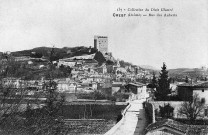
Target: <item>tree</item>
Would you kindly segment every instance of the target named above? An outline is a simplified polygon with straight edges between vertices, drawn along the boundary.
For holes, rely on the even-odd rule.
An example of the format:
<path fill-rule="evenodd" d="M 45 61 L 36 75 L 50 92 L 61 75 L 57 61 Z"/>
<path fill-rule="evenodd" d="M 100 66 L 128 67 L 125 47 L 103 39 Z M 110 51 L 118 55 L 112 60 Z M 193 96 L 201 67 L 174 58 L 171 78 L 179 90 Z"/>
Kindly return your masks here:
<path fill-rule="evenodd" d="M 158 86 L 155 93 L 155 96 L 157 100 L 167 100 L 168 93 L 169 95 L 171 92 L 170 85 L 170 81 L 168 77 L 168 71 L 166 70 L 166 66 L 164 62 L 163 65 L 161 72 L 160 71 L 160 75 L 158 81 Z"/>
<path fill-rule="evenodd" d="M 25 119 L 26 124 L 25 126 L 29 133 L 37 135 L 47 135 L 66 134 L 65 126 L 64 125 L 64 121 L 59 115 L 59 113 L 61 110 L 65 101 L 65 97 L 61 95 L 57 91 L 57 83 L 52 79 L 54 79 L 53 70 L 55 69 L 53 64 L 52 63 L 52 59 L 49 64 L 50 64 L 49 73 L 48 77 L 49 81 L 44 83 L 44 87 L 43 88 L 46 100 L 45 99 L 44 106 L 42 107 L 40 106 L 39 108 L 31 110 L 31 107 L 27 107 L 27 109 L 25 113 L 26 115 L 26 121 Z M 51 53 L 51 58 L 54 53 L 54 51 L 52 48 Z M 27 117 L 29 113 L 30 117 Z"/>
<path fill-rule="evenodd" d="M 50 80 L 50 81 L 44 84 L 45 91 L 44 95 L 45 93 L 46 100 L 44 101 L 44 105 L 42 106 L 36 102 L 32 104 L 28 103 L 27 106 L 27 108 L 24 114 L 26 119 L 25 119 L 24 123 L 25 128 L 28 133 L 28 134 L 39 135 L 54 135 L 59 134 L 61 135 L 67 133 L 66 128 L 64 124 L 64 120 L 59 116 L 65 100 L 64 101 L 64 96 L 62 96 L 57 92 L 56 91 L 57 84 L 54 81 Z M 31 107 L 33 107 L 35 103 L 38 108 L 35 109 Z"/>
<path fill-rule="evenodd" d="M 51 64 L 55 59 L 54 60 L 55 54 L 55 50 L 54 45 L 52 49 L 51 48 L 49 59 Z"/>
<path fill-rule="evenodd" d="M 181 106 L 178 111 L 181 115 L 185 115 L 190 122 L 192 125 L 198 116 L 199 117 L 201 112 L 202 112 L 205 106 L 205 101 L 204 99 L 200 99 L 199 95 L 198 94 L 194 94 L 192 98 L 188 101 L 184 101 L 181 105 Z"/>
<path fill-rule="evenodd" d="M 97 64 L 102 65 L 106 60 L 102 53 L 99 51 L 95 54 L 94 59 L 99 63 Z"/>
<path fill-rule="evenodd" d="M 71 74 L 72 68 L 68 66 L 66 67 L 62 65 L 61 65 L 59 69 L 60 69 L 61 72 L 63 72 L 64 76 L 67 77 Z"/>
<path fill-rule="evenodd" d="M 19 84 L 18 86 L 14 85 L 14 82 L 9 82 L 11 81 L 9 77 L 13 77 L 16 75 L 17 71 L 19 68 L 19 64 L 16 62 L 14 60 L 11 56 L 12 55 L 7 55 L 5 58 L 4 64 L 3 62 L 1 65 L 1 70 L 4 72 L 1 72 L 0 79 L 1 79 L 0 88 L 0 126 L 1 134 L 14 134 L 12 133 L 19 134 L 24 134 L 22 130 L 21 132 L 21 122 L 22 120 L 20 115 L 19 114 L 22 109 L 23 106 L 21 105 L 27 92 L 27 91 L 23 85 L 22 81 L 20 80 L 18 80 Z"/>
<path fill-rule="evenodd" d="M 153 77 L 151 81 L 152 88 L 157 88 L 158 87 L 158 83 L 155 75 L 155 72 L 153 72 Z"/>
<path fill-rule="evenodd" d="M 141 81 L 141 83 L 146 84 L 147 82 L 147 78 L 144 76 L 142 76 Z"/>
<path fill-rule="evenodd" d="M 185 82 L 188 83 L 188 77 L 186 75 Z"/>
<path fill-rule="evenodd" d="M 172 118 L 173 117 L 173 113 L 174 109 L 169 103 L 166 105 L 163 106 L 165 107 L 159 106 L 160 110 L 160 113 L 161 117 L 166 118 Z"/>

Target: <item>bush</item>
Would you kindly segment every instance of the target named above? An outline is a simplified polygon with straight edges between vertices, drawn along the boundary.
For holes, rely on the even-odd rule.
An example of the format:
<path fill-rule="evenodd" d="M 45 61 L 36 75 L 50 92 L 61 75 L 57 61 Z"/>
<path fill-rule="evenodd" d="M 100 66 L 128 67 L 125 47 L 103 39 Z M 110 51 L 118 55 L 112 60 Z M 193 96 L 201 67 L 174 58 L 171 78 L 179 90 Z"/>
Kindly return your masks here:
<path fill-rule="evenodd" d="M 116 97 L 112 96 L 107 96 L 107 98 L 106 96 L 107 100 L 116 101 Z"/>
<path fill-rule="evenodd" d="M 101 100 L 106 99 L 105 95 L 100 92 L 96 91 L 89 93 L 81 93 L 77 94 L 77 98 L 80 99 L 88 99 L 97 100 Z"/>
<path fill-rule="evenodd" d="M 115 92 L 113 96 L 115 97 L 116 101 L 122 101 L 122 102 L 126 101 L 129 97 L 129 95 L 124 93 L 116 92 L 116 94 Z"/>
<path fill-rule="evenodd" d="M 208 121 L 206 118 L 205 120 L 201 119 L 196 119 L 193 124 L 196 125 L 208 125 Z M 187 124 L 191 124 L 191 123 L 188 119 L 180 118 L 176 118 L 173 120 L 175 120 L 182 123 Z"/>
<path fill-rule="evenodd" d="M 91 94 L 87 93 L 79 93 L 78 95 L 77 93 L 77 98 L 80 99 L 93 99 Z"/>
<path fill-rule="evenodd" d="M 172 118 L 173 117 L 173 113 L 174 109 L 169 103 L 166 105 L 163 106 L 165 107 L 159 106 L 160 110 L 160 112 L 159 112 L 161 117 L 164 118 Z"/>
<path fill-rule="evenodd" d="M 156 100 L 154 101 L 183 101 L 177 96 L 169 96 L 165 97 L 161 100 L 154 99 Z"/>

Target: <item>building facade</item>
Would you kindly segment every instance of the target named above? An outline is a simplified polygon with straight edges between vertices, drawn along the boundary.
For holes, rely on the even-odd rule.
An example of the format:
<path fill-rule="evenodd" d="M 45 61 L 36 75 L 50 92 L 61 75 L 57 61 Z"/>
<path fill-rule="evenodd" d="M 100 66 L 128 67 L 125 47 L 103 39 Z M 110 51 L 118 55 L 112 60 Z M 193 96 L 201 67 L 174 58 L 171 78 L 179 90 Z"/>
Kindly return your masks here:
<path fill-rule="evenodd" d="M 131 92 L 129 99 L 132 100 L 139 100 L 137 99 L 142 100 L 140 99 L 146 100 L 147 95 L 146 94 L 146 85 L 141 83 L 136 82 L 138 83 L 130 83 L 126 86 L 126 90 L 127 89 L 130 94 Z"/>
<path fill-rule="evenodd" d="M 208 82 L 200 82 L 196 83 L 186 83 L 178 85 L 178 88 L 177 93 L 179 98 L 186 101 L 193 97 L 194 94 L 198 94 L 200 98 L 206 99 L 205 100 L 205 104 L 208 104 Z"/>

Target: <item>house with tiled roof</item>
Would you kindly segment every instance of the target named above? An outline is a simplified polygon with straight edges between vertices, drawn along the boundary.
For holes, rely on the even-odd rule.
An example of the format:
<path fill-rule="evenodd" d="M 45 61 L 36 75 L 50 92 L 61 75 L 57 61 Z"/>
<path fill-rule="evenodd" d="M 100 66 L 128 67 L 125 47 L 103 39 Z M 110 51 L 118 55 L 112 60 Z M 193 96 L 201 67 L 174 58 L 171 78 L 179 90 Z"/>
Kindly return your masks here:
<path fill-rule="evenodd" d="M 206 125 L 189 125 L 181 123 L 171 119 L 166 119 L 161 121 L 153 123 L 147 126 L 147 128 L 145 130 L 145 134 L 148 135 L 207 135 L 208 133 L 208 126 Z"/>
<path fill-rule="evenodd" d="M 130 83 L 126 85 L 126 88 L 129 93 L 131 93 L 129 99 L 132 100 L 142 99 L 146 100 L 146 84 L 141 83 L 137 82 L 133 83 Z"/>
<path fill-rule="evenodd" d="M 208 104 L 208 81 L 204 82 L 198 82 L 192 83 L 194 82 L 189 83 L 185 83 L 177 85 L 178 89 L 177 90 L 178 96 L 181 100 L 185 100 L 186 101 L 193 97 L 194 94 L 198 94 L 200 98 L 204 98 L 205 100 L 205 104 Z"/>

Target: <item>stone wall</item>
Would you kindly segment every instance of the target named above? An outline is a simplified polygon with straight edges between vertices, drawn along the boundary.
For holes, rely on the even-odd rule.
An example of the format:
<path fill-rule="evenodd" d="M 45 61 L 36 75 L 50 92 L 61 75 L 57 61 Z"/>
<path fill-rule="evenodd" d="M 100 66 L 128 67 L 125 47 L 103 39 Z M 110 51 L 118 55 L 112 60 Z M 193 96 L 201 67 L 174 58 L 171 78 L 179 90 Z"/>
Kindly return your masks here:
<path fill-rule="evenodd" d="M 151 103 L 146 102 L 144 105 L 145 105 L 145 109 L 147 120 L 148 118 L 149 123 L 154 123 L 155 121 L 155 110 L 154 112 L 155 108 L 154 110 L 154 105 Z"/>

